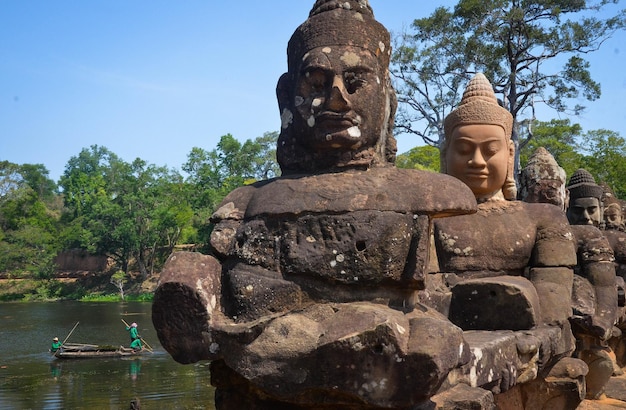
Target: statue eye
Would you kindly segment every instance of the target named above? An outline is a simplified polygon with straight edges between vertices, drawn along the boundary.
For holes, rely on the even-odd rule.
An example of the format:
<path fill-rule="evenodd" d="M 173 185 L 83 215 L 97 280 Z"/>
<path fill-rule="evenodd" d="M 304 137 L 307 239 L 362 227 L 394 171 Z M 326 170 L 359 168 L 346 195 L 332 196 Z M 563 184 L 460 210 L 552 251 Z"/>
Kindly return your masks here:
<path fill-rule="evenodd" d="M 363 73 L 355 72 L 345 72 L 344 75 L 344 83 L 348 92 L 348 93 L 352 94 L 362 87 L 368 83 Z"/>
<path fill-rule="evenodd" d="M 310 70 L 305 73 L 305 83 L 308 89 L 307 91 L 314 93 L 322 92 L 324 90 L 326 83 L 326 77 L 323 71 L 318 69 L 314 70 Z"/>

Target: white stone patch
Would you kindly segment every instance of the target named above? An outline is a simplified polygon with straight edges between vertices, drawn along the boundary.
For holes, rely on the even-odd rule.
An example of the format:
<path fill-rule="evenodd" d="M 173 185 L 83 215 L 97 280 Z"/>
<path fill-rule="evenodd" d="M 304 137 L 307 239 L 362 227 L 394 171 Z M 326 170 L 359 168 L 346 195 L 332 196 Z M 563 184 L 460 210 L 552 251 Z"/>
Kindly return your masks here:
<path fill-rule="evenodd" d="M 293 114 L 290 110 L 285 108 L 282 113 L 281 116 L 281 125 L 282 129 L 285 129 L 289 127 L 293 120 Z"/>
<path fill-rule="evenodd" d="M 340 263 L 343 262 L 344 262 L 345 258 L 343 254 L 338 254 L 340 255 L 337 255 L 335 259 L 336 259 L 336 261 Z"/>
<path fill-rule="evenodd" d="M 350 66 L 358 66 L 361 62 L 361 58 L 356 53 L 348 51 L 347 51 L 341 56 L 341 60 Z"/>
<path fill-rule="evenodd" d="M 379 42 L 379 49 L 383 52 L 385 51 L 386 47 L 385 43 L 381 42 Z"/>
<path fill-rule="evenodd" d="M 322 103 L 322 99 L 320 98 L 315 98 L 312 102 L 312 106 L 315 107 L 319 107 Z"/>
<path fill-rule="evenodd" d="M 488 376 L 488 382 L 492 382 L 493 380 L 494 372 L 493 374 L 493 369 L 490 369 Z"/>
<path fill-rule="evenodd" d="M 253 285 L 247 285 L 246 288 L 245 288 L 248 293 L 252 293 L 254 289 Z"/>
<path fill-rule="evenodd" d="M 379 84 L 380 86 L 381 82 L 381 81 L 379 77 L 377 75 L 376 80 L 377 84 Z"/>
<path fill-rule="evenodd" d="M 330 263 L 330 265 L 333 269 L 334 268 L 337 266 L 337 262 L 336 260 L 332 260 Z"/>
<path fill-rule="evenodd" d="M 478 291 L 476 290 L 475 290 L 470 293 L 473 295 L 478 295 Z"/>
<path fill-rule="evenodd" d="M 313 127 L 315 126 L 316 120 L 315 122 L 315 117 L 311 116 L 307 119 L 307 125 L 312 128 Z"/>
<path fill-rule="evenodd" d="M 330 54 L 332 51 L 331 47 L 324 47 L 322 50 L 323 53 Z"/>
<path fill-rule="evenodd" d="M 474 348 L 472 350 L 474 357 L 473 365 L 471 366 L 470 373 L 470 381 L 471 387 L 477 387 L 478 375 L 477 376 L 478 367 L 479 363 L 483 356 L 482 350 L 479 348 Z"/>
<path fill-rule="evenodd" d="M 459 347 L 459 357 L 462 357 L 463 355 L 464 349 L 464 345 L 462 342 Z"/>
<path fill-rule="evenodd" d="M 307 242 L 310 243 L 315 243 L 316 241 L 316 239 L 312 236 L 307 236 L 306 239 Z"/>
<path fill-rule="evenodd" d="M 348 2 L 344 2 L 342 6 L 343 8 L 347 10 L 351 10 L 351 4 Z"/>
<path fill-rule="evenodd" d="M 210 353 L 215 354 L 219 351 L 219 345 L 216 343 L 211 343 L 211 344 L 209 348 Z"/>
<path fill-rule="evenodd" d="M 404 334 L 406 333 L 406 329 L 402 326 L 396 323 L 396 327 L 398 331 L 400 334 Z"/>
<path fill-rule="evenodd" d="M 350 137 L 356 138 L 360 138 L 362 134 L 361 135 L 361 131 L 358 126 L 352 126 L 347 130 Z"/>
<path fill-rule="evenodd" d="M 331 141 L 332 140 L 332 136 L 331 134 L 327 134 L 325 138 L 326 138 L 327 141 Z"/>

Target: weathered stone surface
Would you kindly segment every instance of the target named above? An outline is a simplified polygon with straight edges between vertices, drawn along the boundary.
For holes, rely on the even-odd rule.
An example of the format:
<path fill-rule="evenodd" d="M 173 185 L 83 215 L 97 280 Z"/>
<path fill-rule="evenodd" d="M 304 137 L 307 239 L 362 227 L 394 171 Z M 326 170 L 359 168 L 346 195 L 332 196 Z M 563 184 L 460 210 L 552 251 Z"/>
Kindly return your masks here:
<path fill-rule="evenodd" d="M 474 388 L 464 384 L 459 384 L 450 389 L 431 397 L 431 401 L 436 405 L 422 405 L 415 410 L 425 410 L 429 409 L 442 410 L 495 410 L 496 408 L 493 395 L 490 391 L 478 388 Z"/>
<path fill-rule="evenodd" d="M 442 390 L 461 383 L 489 390 L 497 394 L 507 391 L 517 384 L 527 383 L 545 374 L 556 363 L 563 358 L 569 356 L 574 350 L 574 340 L 568 327 L 566 323 L 562 328 L 555 326 L 544 326 L 527 331 L 464 331 L 464 337 L 467 342 L 472 353 L 472 358 L 470 362 L 462 367 L 451 372 Z M 582 374 L 573 371 L 577 379 Z"/>
<path fill-rule="evenodd" d="M 571 304 L 562 302 L 571 300 L 574 277 L 573 271 L 568 268 L 557 267 L 553 268 L 534 268 L 530 269 L 530 280 L 533 284 L 537 292 L 541 307 L 542 319 L 544 324 L 562 323 L 569 319 L 573 313 Z"/>
<path fill-rule="evenodd" d="M 468 189 L 463 183 L 454 178 L 444 175 L 405 169 L 387 168 L 373 168 L 366 172 L 349 171 L 278 179 L 258 185 L 246 208 L 245 217 L 249 219 L 261 215 L 286 215 L 324 212 L 329 213 L 371 210 L 424 214 L 436 217 L 464 214 L 475 210 L 475 202 L 468 196 L 453 194 Z M 225 203 L 232 200 L 227 196 Z M 445 186 L 445 190 L 440 189 Z"/>
<path fill-rule="evenodd" d="M 224 308 L 227 315 L 234 318 L 237 322 L 254 320 L 266 315 L 285 312 L 302 306 L 305 296 L 298 285 L 290 281 L 284 280 L 280 274 L 262 268 L 258 266 L 239 265 L 228 271 L 223 285 L 225 294 L 231 296 L 224 299 Z"/>
<path fill-rule="evenodd" d="M 453 287 L 449 316 L 451 321 L 465 330 L 517 330 L 530 329 L 541 323 L 540 305 L 536 290 L 532 283 L 523 277 L 504 276 L 466 280 Z"/>
<path fill-rule="evenodd" d="M 605 393 L 608 398 L 619 400 L 626 402 L 626 377 L 612 377 L 606 385 L 605 389 Z M 626 403 L 624 403 L 624 408 L 626 408 Z"/>
<path fill-rule="evenodd" d="M 587 366 L 582 360 L 571 358 L 564 358 L 555 365 L 550 371 L 545 379 L 539 379 L 520 386 L 523 396 L 527 398 L 524 404 L 525 408 L 534 409 L 574 409 L 581 403 L 584 398 L 585 392 L 585 375 L 587 372 Z"/>
<path fill-rule="evenodd" d="M 533 255 L 533 265 L 539 267 L 573 267 L 577 265 L 577 259 L 576 252 L 577 244 L 569 226 L 557 224 L 556 226 L 546 227 L 538 232 L 537 238 Z"/>
<path fill-rule="evenodd" d="M 519 196 L 522 201 L 533 203 L 548 203 L 556 205 L 563 211 L 567 208 L 568 200 L 568 195 L 565 188 L 566 182 L 566 174 L 563 168 L 561 168 L 550 153 L 543 147 L 539 147 L 535 151 L 529 158 L 527 164 L 521 171 L 519 180 L 520 186 L 520 191 Z"/>
<path fill-rule="evenodd" d="M 234 328 L 227 326 L 219 329 L 216 339 L 226 365 L 265 393 L 284 402 L 314 405 L 325 394 L 334 395 L 337 405 L 348 405 L 356 403 L 392 408 L 402 408 L 425 400 L 436 392 L 450 370 L 469 360 L 469 351 L 463 339 L 462 331 L 436 312 L 417 310 L 405 314 L 380 305 L 365 303 L 319 305 L 273 319 L 262 325 L 262 332 L 254 340 L 235 343 Z M 246 332 L 256 332 L 251 326 Z M 237 332 L 245 332 L 239 327 Z"/>
<path fill-rule="evenodd" d="M 188 252 L 176 252 L 169 257 L 162 271 L 159 286 L 155 293 L 152 312 L 152 320 L 162 345 L 172 356 L 176 360 L 182 363 L 192 363 L 201 360 L 213 358 L 214 345 L 210 332 L 210 325 L 220 310 L 221 304 L 219 296 L 221 292 L 221 264 L 211 256 Z"/>
<path fill-rule="evenodd" d="M 497 205 L 489 203 L 481 204 L 477 214 L 448 218 L 436 219 L 434 224 L 436 249 L 441 272 L 454 272 L 461 277 L 473 277 L 477 272 L 481 276 L 497 276 L 503 274 L 521 275 L 527 266 L 572 266 L 576 264 L 575 248 L 571 245 L 572 239 L 565 216 L 555 207 L 547 204 L 529 204 L 521 202 L 505 202 Z M 565 245 L 558 249 L 548 246 L 548 238 L 558 239 L 558 243 Z M 540 247 L 531 264 L 531 257 L 536 246 Z"/>

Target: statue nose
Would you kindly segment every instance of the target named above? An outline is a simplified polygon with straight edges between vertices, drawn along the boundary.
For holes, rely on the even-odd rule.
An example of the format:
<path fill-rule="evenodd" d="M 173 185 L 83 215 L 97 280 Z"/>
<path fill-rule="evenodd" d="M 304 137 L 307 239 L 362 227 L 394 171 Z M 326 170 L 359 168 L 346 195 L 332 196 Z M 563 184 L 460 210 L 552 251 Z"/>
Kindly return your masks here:
<path fill-rule="evenodd" d="M 328 108 L 334 111 L 340 112 L 349 110 L 351 107 L 348 97 L 348 93 L 345 87 L 343 80 L 340 76 L 335 76 L 332 83 L 328 104 Z"/>

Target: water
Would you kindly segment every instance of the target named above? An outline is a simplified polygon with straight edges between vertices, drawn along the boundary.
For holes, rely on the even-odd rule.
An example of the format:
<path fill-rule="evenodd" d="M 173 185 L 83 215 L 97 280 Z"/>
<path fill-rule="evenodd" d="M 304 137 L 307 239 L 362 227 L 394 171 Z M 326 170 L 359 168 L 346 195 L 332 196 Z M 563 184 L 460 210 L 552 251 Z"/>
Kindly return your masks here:
<path fill-rule="evenodd" d="M 129 409 L 131 400 L 140 399 L 142 409 L 214 409 L 214 390 L 210 383 L 208 364 L 182 365 L 174 361 L 159 343 L 151 321 L 151 303 L 102 303 L 56 302 L 52 303 L 0 303 L 0 410 L 39 409 Z M 129 323 L 136 322 L 141 336 L 154 350 L 154 354 L 124 358 L 103 358 L 67 360 L 54 358 L 48 351 L 52 338 L 56 335 L 62 342 L 77 322 L 79 323 L 67 342 L 106 345 L 129 345 L 129 336 L 121 319 Z"/>

